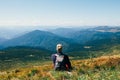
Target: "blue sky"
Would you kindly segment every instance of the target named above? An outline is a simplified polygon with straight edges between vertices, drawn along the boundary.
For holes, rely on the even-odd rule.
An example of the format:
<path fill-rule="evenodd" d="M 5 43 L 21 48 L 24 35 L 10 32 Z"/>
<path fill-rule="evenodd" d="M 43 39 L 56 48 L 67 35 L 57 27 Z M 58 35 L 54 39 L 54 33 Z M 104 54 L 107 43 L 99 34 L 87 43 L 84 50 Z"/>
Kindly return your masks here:
<path fill-rule="evenodd" d="M 120 24 L 120 0 L 0 0 L 0 26 L 36 26 L 40 25 L 49 26 L 87 26 L 100 25 L 104 25 L 119 26 Z"/>

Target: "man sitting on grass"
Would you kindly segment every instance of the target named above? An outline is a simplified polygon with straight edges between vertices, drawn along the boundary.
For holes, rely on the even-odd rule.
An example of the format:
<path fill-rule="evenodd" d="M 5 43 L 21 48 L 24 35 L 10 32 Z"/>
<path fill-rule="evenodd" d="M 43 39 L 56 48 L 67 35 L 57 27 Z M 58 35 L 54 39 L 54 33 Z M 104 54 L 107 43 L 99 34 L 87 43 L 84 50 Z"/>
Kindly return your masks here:
<path fill-rule="evenodd" d="M 57 52 L 57 53 L 52 55 L 53 65 L 54 63 L 54 69 L 58 71 L 70 71 L 72 69 L 70 61 L 67 55 L 63 54 L 62 51 L 62 44 L 57 44 L 56 48 Z"/>

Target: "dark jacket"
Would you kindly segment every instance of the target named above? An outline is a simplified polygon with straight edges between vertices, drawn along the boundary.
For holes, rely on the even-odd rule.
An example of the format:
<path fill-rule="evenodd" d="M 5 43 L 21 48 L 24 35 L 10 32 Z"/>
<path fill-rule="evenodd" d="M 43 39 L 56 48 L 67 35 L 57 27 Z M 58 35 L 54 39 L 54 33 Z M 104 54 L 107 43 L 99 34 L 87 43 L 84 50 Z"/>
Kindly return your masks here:
<path fill-rule="evenodd" d="M 67 71 L 70 71 L 72 69 L 70 61 L 67 55 L 66 55 L 62 53 L 55 53 L 57 54 L 53 54 L 51 57 L 53 61 L 54 67 L 55 70 L 62 71 L 60 70 L 65 71 L 63 70 Z"/>

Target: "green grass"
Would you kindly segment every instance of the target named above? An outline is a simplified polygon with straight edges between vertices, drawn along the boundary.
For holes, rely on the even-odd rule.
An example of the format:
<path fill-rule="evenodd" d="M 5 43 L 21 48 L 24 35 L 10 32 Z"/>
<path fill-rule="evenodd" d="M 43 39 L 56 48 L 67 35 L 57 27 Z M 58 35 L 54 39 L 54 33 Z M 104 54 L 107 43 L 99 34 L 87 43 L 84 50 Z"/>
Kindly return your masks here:
<path fill-rule="evenodd" d="M 87 51 L 73 52 L 69 54 L 70 53 L 67 53 L 73 57 L 70 58 L 72 63 L 73 69 L 71 72 L 72 73 L 69 73 L 65 71 L 54 71 L 52 65 L 52 61 L 49 59 L 45 59 L 45 57 L 44 56 L 42 60 L 41 58 L 30 60 L 28 57 L 28 60 L 24 60 L 21 58 L 17 60 L 15 58 L 9 59 L 7 60 L 9 61 L 1 60 L 0 61 L 0 80 L 120 80 L 120 76 L 119 78 L 120 72 L 120 55 L 118 55 L 120 52 L 120 46 L 115 46 L 110 49 L 111 50 L 105 51 Z M 107 62 L 105 64 L 101 63 L 104 62 L 104 58 L 99 57 L 98 60 L 94 61 L 94 57 L 102 56 L 103 55 L 109 55 L 105 61 Z M 117 53 L 117 56 L 111 56 L 112 58 L 108 57 L 111 55 L 116 55 Z M 36 55 L 38 55 L 37 53 Z M 36 58 L 35 56 L 34 58 Z M 49 56 L 50 58 L 50 55 Z M 79 56 L 76 56 L 77 55 Z M 88 57 L 85 57 L 86 56 Z M 93 68 L 90 68 L 91 67 Z"/>
<path fill-rule="evenodd" d="M 32 61 L 3 61 L 5 62 L 1 61 L 0 62 L 0 71 L 4 71 L 13 69 L 22 68 L 30 67 L 34 66 L 38 66 L 50 63 L 52 64 L 53 63 L 49 60 L 50 61 L 46 60 L 36 60 Z"/>
<path fill-rule="evenodd" d="M 73 70 L 71 72 L 63 71 L 54 71 L 52 65 L 51 61 L 47 61 L 32 63 L 31 61 L 28 66 L 19 68 L 15 68 L 11 70 L 0 72 L 0 80 L 120 80 L 120 64 L 119 66 L 120 58 L 119 60 L 120 56 L 120 55 L 117 55 L 113 56 L 105 56 L 97 58 L 93 58 L 84 60 L 72 60 L 71 63 L 72 61 Z M 104 62 L 106 63 L 103 63 Z M 89 65 L 90 64 L 92 65 Z M 32 65 L 34 66 L 31 66 Z"/>

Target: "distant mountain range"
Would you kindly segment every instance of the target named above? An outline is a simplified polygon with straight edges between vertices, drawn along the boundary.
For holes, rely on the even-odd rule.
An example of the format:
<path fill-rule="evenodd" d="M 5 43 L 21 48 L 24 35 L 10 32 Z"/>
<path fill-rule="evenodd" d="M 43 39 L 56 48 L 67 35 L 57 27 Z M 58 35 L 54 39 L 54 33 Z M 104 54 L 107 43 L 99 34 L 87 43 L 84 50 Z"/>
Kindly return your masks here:
<path fill-rule="evenodd" d="M 72 49 L 71 48 L 71 47 L 80 45 L 76 43 L 71 39 L 61 37 L 49 32 L 45 31 L 44 31 L 37 30 L 33 31 L 19 37 L 11 39 L 11 40 L 6 41 L 1 44 L 3 47 L 18 46 L 27 46 L 36 47 L 40 47 L 50 50 L 55 51 L 56 47 L 56 46 L 58 43 L 62 43 L 63 44 L 65 48 L 64 47 L 64 51 L 68 51 L 69 49 L 74 50 Z M 76 48 L 79 49 L 79 48 L 80 47 Z"/>
<path fill-rule="evenodd" d="M 27 33 L 18 37 L 14 38 L 11 39 L 6 41 L 5 39 L 5 41 L 1 39 L 0 39 L 1 44 L 0 45 L 5 48 L 8 47 L 22 46 L 39 47 L 43 48 L 48 50 L 55 51 L 56 44 L 61 43 L 62 43 L 64 47 L 64 51 L 66 52 L 75 51 L 85 50 L 85 47 L 83 46 L 94 46 L 94 48 L 97 46 L 102 45 L 100 46 L 107 44 L 105 45 L 109 45 L 108 46 L 114 43 L 116 44 L 120 44 L 120 27 L 112 27 L 104 26 L 100 26 L 98 27 L 85 29 L 73 28 L 60 28 L 52 30 L 46 31 L 35 30 Z"/>
<path fill-rule="evenodd" d="M 70 37 L 74 35 L 71 34 L 74 34 L 76 32 L 81 30 L 81 28 L 59 28 L 55 29 L 49 31 L 57 35 L 67 38 L 72 38 Z M 64 34 L 64 35 L 63 36 L 63 34 Z"/>
<path fill-rule="evenodd" d="M 99 27 L 84 29 L 73 29 L 75 28 L 71 29 L 73 28 L 69 29 L 65 29 L 67 28 L 63 29 L 65 28 L 57 29 L 54 31 L 50 31 L 53 32 L 55 34 L 56 34 L 63 37 L 70 38 L 74 40 L 78 43 L 81 44 L 85 44 L 85 43 L 90 41 L 103 39 L 110 38 L 116 38 L 120 36 L 120 27 L 113 27 L 103 26 L 99 26 Z M 63 35 L 64 33 L 65 35 L 66 36 Z"/>
<path fill-rule="evenodd" d="M 9 39 L 1 38 L 0 39 L 0 43 L 7 41 Z"/>

